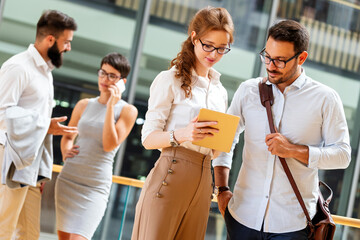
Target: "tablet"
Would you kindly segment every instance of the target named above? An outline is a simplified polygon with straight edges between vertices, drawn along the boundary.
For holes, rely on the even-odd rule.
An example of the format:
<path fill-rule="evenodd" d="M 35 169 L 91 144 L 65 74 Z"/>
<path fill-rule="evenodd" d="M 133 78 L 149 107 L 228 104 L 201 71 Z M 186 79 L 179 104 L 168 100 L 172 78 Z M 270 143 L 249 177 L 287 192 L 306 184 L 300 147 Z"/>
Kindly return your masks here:
<path fill-rule="evenodd" d="M 198 122 L 209 121 L 216 121 L 218 124 L 211 126 L 220 130 L 211 137 L 207 137 L 199 141 L 191 142 L 194 144 L 200 146 L 205 147 L 224 152 L 230 152 L 233 141 L 240 118 L 240 117 L 208 109 L 202 108 L 199 113 L 198 118 Z"/>

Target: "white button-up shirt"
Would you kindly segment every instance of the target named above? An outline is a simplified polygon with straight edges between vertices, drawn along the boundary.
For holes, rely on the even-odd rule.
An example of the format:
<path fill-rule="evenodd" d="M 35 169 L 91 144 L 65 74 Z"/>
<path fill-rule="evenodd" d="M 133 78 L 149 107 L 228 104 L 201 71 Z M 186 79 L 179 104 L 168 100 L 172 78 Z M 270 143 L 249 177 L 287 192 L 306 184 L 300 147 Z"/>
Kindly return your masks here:
<path fill-rule="evenodd" d="M 227 92 L 220 82 L 220 73 L 211 68 L 209 74 L 211 79 L 195 75 L 197 74 L 193 70 L 192 97 L 186 99 L 184 90 L 181 87 L 181 80 L 175 77 L 176 70 L 173 66 L 171 69 L 162 72 L 157 75 L 150 88 L 150 96 L 148 102 L 148 110 L 145 117 L 145 122 L 142 129 L 142 142 L 144 142 L 148 135 L 154 131 L 168 131 L 183 128 L 188 125 L 193 118 L 197 116 L 201 108 L 206 108 L 222 112 L 225 112 L 227 108 Z M 193 144 L 188 141 L 180 144 L 184 147 L 207 155 L 212 154 L 211 149 L 202 147 Z"/>
<path fill-rule="evenodd" d="M 3 64 L 0 70 L 0 130 L 6 131 L 5 116 L 5 109 L 12 106 L 17 106 L 37 112 L 42 116 L 50 118 L 52 113 L 52 105 L 54 93 L 53 86 L 53 78 L 51 72 L 54 68 L 50 61 L 47 64 L 32 43 L 27 50 L 12 57 Z"/>
<path fill-rule="evenodd" d="M 264 223 L 264 232 L 280 233 L 296 231 L 306 228 L 306 218 L 278 158 L 269 152 L 265 143 L 265 136 L 270 133 L 266 110 L 261 104 L 259 95 L 258 84 L 263 78 L 256 78 L 243 82 L 236 92 L 227 113 L 240 116 L 240 122 L 234 141 L 232 151 L 228 153 L 223 153 L 213 161 L 213 166 L 222 166 L 231 167 L 233 150 L 238 140 L 239 135 L 243 130 L 245 142 L 243 152 L 243 162 L 234 189 L 234 193 L 228 205 L 229 212 L 239 222 L 252 229 L 260 230 Z M 349 143 L 349 134 L 341 99 L 334 90 L 308 77 L 304 72 L 289 86 L 285 88 L 283 93 L 273 84 L 274 102 L 272 108 L 274 123 L 278 131 L 294 144 L 305 145 L 309 146 L 309 162 L 307 166 L 292 158 L 286 158 L 287 162 L 307 208 L 311 218 L 315 215 L 318 195 L 318 169 L 329 169 L 346 168 L 349 164 L 351 157 L 351 151 Z"/>

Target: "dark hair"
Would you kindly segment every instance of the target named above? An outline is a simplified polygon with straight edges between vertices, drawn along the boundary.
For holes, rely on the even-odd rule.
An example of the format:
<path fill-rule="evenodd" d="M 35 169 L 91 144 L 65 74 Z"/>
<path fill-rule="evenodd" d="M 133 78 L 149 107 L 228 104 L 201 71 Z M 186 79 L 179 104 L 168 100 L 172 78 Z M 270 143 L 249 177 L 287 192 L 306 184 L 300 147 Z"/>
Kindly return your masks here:
<path fill-rule="evenodd" d="M 295 53 L 304 52 L 302 51 L 307 51 L 309 44 L 309 33 L 305 27 L 301 24 L 293 20 L 284 20 L 277 23 L 270 28 L 268 34 L 268 38 L 271 37 L 275 40 L 279 41 L 283 41 L 290 42 L 294 44 L 294 49 Z"/>
<path fill-rule="evenodd" d="M 73 30 L 73 31 L 77 30 L 77 25 L 74 19 L 63 13 L 59 11 L 55 10 L 46 10 L 42 15 L 38 21 L 37 25 L 36 38 L 42 38 L 48 35 L 52 35 L 57 38 L 58 36 L 62 34 L 64 30 Z"/>
<path fill-rule="evenodd" d="M 188 28 L 188 38 L 183 42 L 181 51 L 177 55 L 171 62 L 171 67 L 176 65 L 176 78 L 181 79 L 182 83 L 181 87 L 185 93 L 185 97 L 191 97 L 192 70 L 195 66 L 195 62 L 196 57 L 194 52 L 194 48 L 193 41 L 200 38 L 205 35 L 209 32 L 213 30 L 220 30 L 224 31 L 228 33 L 230 37 L 230 43 L 234 42 L 233 41 L 233 37 L 234 27 L 232 19 L 228 11 L 224 8 L 208 7 L 199 10 L 195 15 L 191 21 Z M 194 30 L 196 32 L 196 36 L 191 40 L 191 34 Z"/>
<path fill-rule="evenodd" d="M 106 55 L 102 60 L 100 65 L 100 69 L 104 64 L 108 64 L 120 72 L 122 78 L 126 78 L 128 75 L 131 69 L 130 63 L 129 62 L 126 57 L 125 57 L 119 53 L 115 52 L 114 52 Z"/>

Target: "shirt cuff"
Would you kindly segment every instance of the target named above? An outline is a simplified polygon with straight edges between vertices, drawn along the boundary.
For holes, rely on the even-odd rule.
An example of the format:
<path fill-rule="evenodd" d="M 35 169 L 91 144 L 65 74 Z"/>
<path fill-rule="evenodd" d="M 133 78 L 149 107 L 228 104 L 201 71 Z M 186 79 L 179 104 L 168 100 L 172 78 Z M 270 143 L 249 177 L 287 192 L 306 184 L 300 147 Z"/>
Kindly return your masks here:
<path fill-rule="evenodd" d="M 147 123 L 145 119 L 145 123 L 142 128 L 141 135 L 141 142 L 143 143 L 150 134 L 155 131 L 164 131 L 164 128 L 161 126 L 156 122 L 150 122 L 149 120 Z"/>
<path fill-rule="evenodd" d="M 232 166 L 231 162 L 232 164 L 231 157 L 230 159 L 225 156 L 226 157 L 224 157 L 220 155 L 220 156 L 215 159 L 213 159 L 212 164 L 213 167 L 222 166 L 222 167 L 226 167 L 230 169 L 231 169 L 231 164 Z"/>
<path fill-rule="evenodd" d="M 320 149 L 316 147 L 308 146 L 309 150 L 309 156 L 308 163 L 307 167 L 313 169 L 317 168 L 318 166 L 319 160 L 321 155 L 321 151 Z"/>

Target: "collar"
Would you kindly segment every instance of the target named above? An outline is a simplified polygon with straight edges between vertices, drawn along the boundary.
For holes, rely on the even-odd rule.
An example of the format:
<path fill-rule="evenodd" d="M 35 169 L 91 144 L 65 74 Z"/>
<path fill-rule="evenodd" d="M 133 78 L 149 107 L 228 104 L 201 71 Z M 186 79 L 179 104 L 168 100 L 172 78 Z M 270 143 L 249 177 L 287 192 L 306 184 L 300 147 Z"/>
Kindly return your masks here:
<path fill-rule="evenodd" d="M 42 67 L 45 71 L 49 72 L 53 70 L 55 68 L 53 64 L 52 64 L 50 60 L 47 62 L 45 62 L 45 61 L 38 51 L 34 46 L 34 44 L 30 44 L 27 50 L 34 60 L 35 63 L 37 67 Z"/>
<path fill-rule="evenodd" d="M 210 82 L 213 84 L 216 84 L 221 81 L 220 80 L 221 73 L 220 73 L 213 68 L 211 68 L 209 69 L 209 73 L 208 75 L 210 76 L 211 80 Z M 193 67 L 192 72 L 192 76 L 197 78 L 200 79 L 207 79 L 207 78 L 199 76 L 198 75 Z"/>
<path fill-rule="evenodd" d="M 304 85 L 306 80 L 306 76 L 305 71 L 302 67 L 301 71 L 302 71 L 300 75 L 290 86 L 297 87 L 295 88 L 301 89 Z"/>

